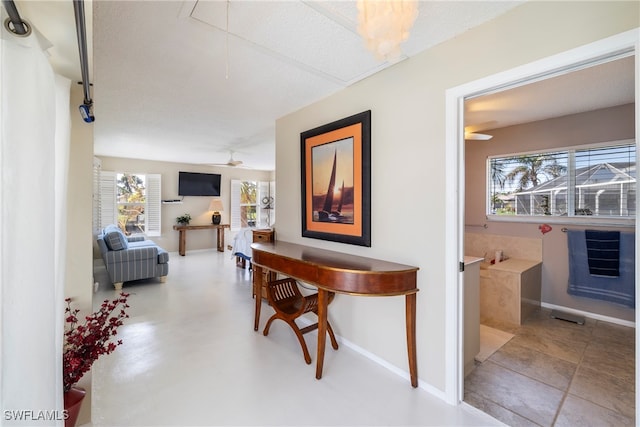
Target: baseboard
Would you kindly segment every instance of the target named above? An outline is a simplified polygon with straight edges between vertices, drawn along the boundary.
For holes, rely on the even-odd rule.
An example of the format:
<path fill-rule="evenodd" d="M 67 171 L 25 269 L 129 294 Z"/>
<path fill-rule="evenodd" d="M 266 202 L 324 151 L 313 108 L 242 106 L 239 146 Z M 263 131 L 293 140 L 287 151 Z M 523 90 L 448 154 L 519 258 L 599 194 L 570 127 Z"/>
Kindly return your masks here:
<path fill-rule="evenodd" d="M 410 373 L 394 365 L 359 346 L 341 337 L 339 337 L 340 343 L 358 353 L 368 359 L 374 362 L 405 379 L 410 384 Z M 431 394 L 445 402 L 447 402 L 447 397 L 444 392 L 418 379 L 418 388 L 419 388 Z"/>
<path fill-rule="evenodd" d="M 410 373 L 394 365 L 339 335 L 336 334 L 336 340 L 342 345 L 349 348 L 357 353 L 390 371 L 406 380 L 410 386 Z M 418 379 L 418 388 L 419 388 L 431 394 L 445 402 L 447 402 L 447 397 L 444 392 Z M 305 326 L 315 323 L 316 322 L 304 317 L 300 317 L 298 321 Z M 309 335 L 317 336 L 317 331 L 315 331 Z"/>
<path fill-rule="evenodd" d="M 611 323 L 629 327 L 635 328 L 635 322 L 629 321 L 608 316 L 601 315 L 589 312 L 556 305 L 542 302 L 541 305 L 544 308 L 553 309 L 577 315 L 580 315 L 591 319 L 605 321 Z"/>
<path fill-rule="evenodd" d="M 221 252 L 217 251 L 217 248 L 212 248 L 190 249 L 189 249 L 185 251 L 185 256 L 188 256 L 190 254 L 206 252 L 212 252 L 218 254 L 224 255 L 228 255 L 229 254 L 225 251 L 226 252 Z M 172 257 L 180 258 L 184 258 L 185 257 L 180 255 L 178 250 L 174 250 L 176 251 L 166 251 L 169 252 L 170 260 L 171 262 Z"/>

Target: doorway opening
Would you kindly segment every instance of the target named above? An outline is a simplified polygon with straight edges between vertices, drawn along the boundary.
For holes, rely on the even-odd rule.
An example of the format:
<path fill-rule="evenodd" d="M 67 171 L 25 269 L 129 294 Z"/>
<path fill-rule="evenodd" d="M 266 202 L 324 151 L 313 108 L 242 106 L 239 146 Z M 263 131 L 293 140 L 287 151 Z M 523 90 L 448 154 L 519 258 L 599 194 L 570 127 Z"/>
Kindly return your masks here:
<path fill-rule="evenodd" d="M 465 244 L 465 170 L 466 160 L 464 136 L 465 114 L 465 102 L 478 98 L 580 70 L 624 56 L 633 55 L 634 69 L 638 69 L 638 55 L 636 43 L 639 31 L 634 30 L 511 70 L 454 88 L 447 91 L 447 193 L 457 195 L 447 202 L 447 242 L 446 251 L 447 273 L 447 346 L 448 360 L 452 361 L 447 368 L 447 400 L 454 405 L 464 401 L 464 326 L 465 321 L 464 300 L 464 289 L 465 281 L 461 266 L 463 265 Z M 491 127 L 474 129 L 475 132 L 490 134 Z M 637 104 L 639 88 L 636 81 L 633 101 Z M 636 125 L 635 132 L 635 144 L 637 150 L 638 142 L 638 129 Z M 487 220 L 483 218 L 478 224 L 469 224 L 483 227 Z M 639 122 L 639 113 L 635 110 L 634 117 L 635 124 Z M 634 228 L 638 233 L 638 225 L 636 221 Z M 635 279 L 637 291 L 638 270 Z M 558 232 L 563 226 L 557 225 Z M 636 253 L 636 265 L 638 257 Z"/>

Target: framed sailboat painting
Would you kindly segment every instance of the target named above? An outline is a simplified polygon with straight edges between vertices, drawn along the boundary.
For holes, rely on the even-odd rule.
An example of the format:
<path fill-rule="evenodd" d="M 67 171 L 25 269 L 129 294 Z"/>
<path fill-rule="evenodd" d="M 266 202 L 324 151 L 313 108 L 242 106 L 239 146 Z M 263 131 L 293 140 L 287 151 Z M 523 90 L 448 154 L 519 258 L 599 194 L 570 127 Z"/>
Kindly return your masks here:
<path fill-rule="evenodd" d="M 371 203 L 371 111 L 369 110 L 301 133 L 302 218 L 302 236 L 344 243 L 371 247 L 371 221 L 370 217 Z"/>

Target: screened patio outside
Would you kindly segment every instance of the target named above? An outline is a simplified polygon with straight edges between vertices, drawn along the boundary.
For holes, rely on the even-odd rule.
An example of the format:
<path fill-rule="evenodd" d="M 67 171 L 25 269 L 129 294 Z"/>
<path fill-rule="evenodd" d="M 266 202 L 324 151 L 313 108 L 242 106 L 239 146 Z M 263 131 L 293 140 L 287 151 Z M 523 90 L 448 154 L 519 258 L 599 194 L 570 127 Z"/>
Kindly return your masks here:
<path fill-rule="evenodd" d="M 623 217 L 635 217 L 636 189 L 636 168 L 635 164 L 612 162 L 614 163 L 601 163 L 591 166 L 576 169 L 575 182 L 567 182 L 572 178 L 567 174 L 550 180 L 524 191 L 514 193 L 515 215 L 542 215 L 567 216 L 573 205 L 574 215 L 579 216 L 589 215 L 596 216 Z M 569 188 L 575 188 L 575 198 L 572 204 L 568 199 L 567 187 L 569 183 Z"/>

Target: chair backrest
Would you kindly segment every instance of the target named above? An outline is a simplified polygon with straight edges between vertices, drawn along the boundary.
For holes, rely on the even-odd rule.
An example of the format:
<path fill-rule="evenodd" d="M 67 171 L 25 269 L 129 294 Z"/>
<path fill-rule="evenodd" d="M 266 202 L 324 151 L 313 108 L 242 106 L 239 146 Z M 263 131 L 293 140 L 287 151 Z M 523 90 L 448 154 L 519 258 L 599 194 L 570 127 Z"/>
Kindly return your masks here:
<path fill-rule="evenodd" d="M 299 301 L 303 298 L 301 293 L 295 280 L 290 278 L 280 279 L 281 280 L 272 281 L 267 284 L 267 294 L 269 301 L 273 306 L 277 306 L 283 308 L 292 305 L 297 301 Z"/>

